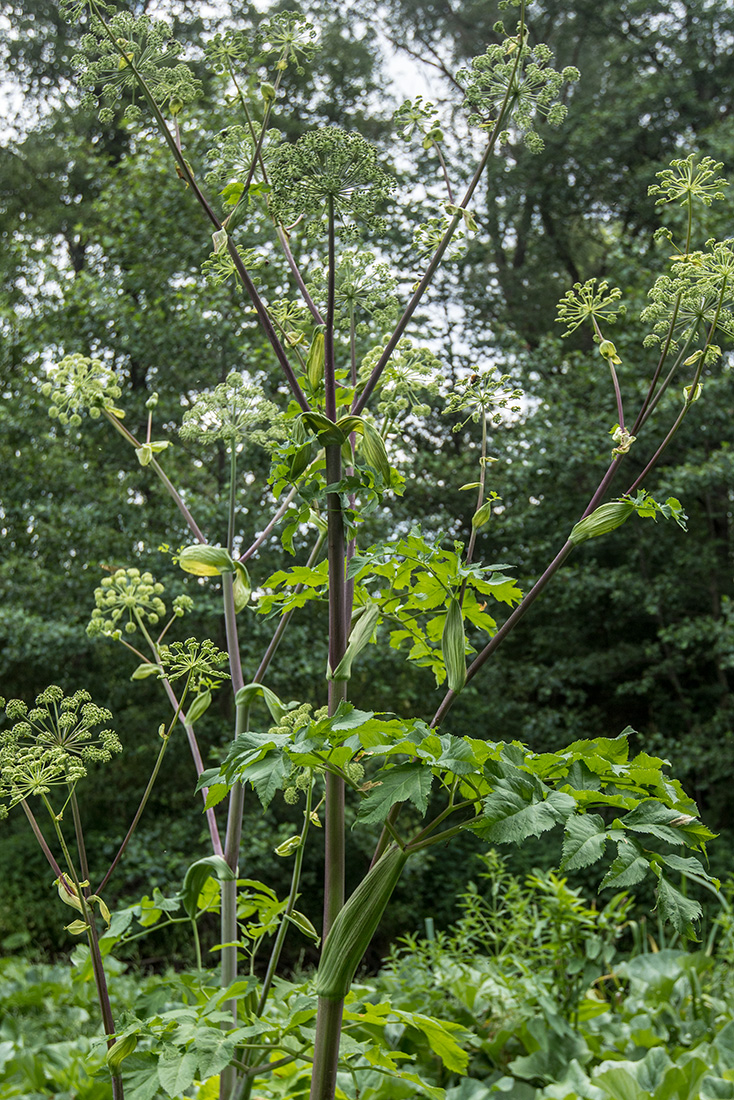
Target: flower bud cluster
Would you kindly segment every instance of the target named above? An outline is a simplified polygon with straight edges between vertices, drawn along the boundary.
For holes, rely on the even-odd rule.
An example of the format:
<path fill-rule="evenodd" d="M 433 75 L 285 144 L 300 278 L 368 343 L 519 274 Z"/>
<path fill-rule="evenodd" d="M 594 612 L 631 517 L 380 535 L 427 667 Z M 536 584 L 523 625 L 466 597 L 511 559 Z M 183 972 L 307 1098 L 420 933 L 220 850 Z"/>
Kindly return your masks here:
<path fill-rule="evenodd" d="M 14 725 L 0 733 L 0 798 L 7 800 L 8 806 L 0 806 L 0 817 L 5 816 L 9 807 L 32 795 L 47 794 L 54 785 L 72 786 L 86 775 L 86 765 L 90 763 L 108 763 L 113 755 L 122 751 L 122 745 L 113 729 L 97 727 L 111 720 L 112 716 L 108 710 L 93 703 L 88 691 L 80 690 L 67 697 L 59 686 L 51 685 L 36 697 L 35 706 L 30 708 L 20 699 L 10 699 L 5 707 L 5 714 Z"/>
<path fill-rule="evenodd" d="M 156 582 L 150 572 L 142 572 L 138 568 L 119 569 L 111 576 L 103 579 L 100 586 L 95 589 L 95 599 L 96 607 L 87 628 L 88 635 L 92 637 L 101 635 L 119 638 L 123 629 L 126 634 L 134 634 L 144 619 L 149 625 L 156 625 L 167 612 L 161 597 L 165 587 L 160 583 Z M 184 607 L 179 600 L 178 607 Z"/>
<path fill-rule="evenodd" d="M 121 394 L 114 371 L 100 360 L 86 357 L 80 354 L 74 354 L 65 357 L 60 363 L 50 368 L 48 381 L 41 386 L 41 391 L 46 397 L 50 397 L 49 416 L 64 425 L 79 426 L 82 421 L 81 414 L 85 409 L 92 418 L 98 418 L 103 410 L 108 410 L 120 418 L 123 414 L 114 404 Z"/>

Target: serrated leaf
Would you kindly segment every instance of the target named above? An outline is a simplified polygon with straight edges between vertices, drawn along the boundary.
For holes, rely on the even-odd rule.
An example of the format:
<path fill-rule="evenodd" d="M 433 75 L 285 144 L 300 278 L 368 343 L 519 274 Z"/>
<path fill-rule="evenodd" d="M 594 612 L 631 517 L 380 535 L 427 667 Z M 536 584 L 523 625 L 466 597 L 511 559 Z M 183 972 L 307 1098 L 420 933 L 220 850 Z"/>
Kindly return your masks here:
<path fill-rule="evenodd" d="M 719 892 L 720 880 L 709 875 L 699 860 L 695 857 L 683 857 L 671 853 L 662 857 L 663 861 L 667 867 L 697 881 L 710 889 L 715 893 Z"/>
<path fill-rule="evenodd" d="M 224 784 L 214 784 L 209 787 L 203 810 L 209 809 L 219 804 L 225 798 L 228 793 L 230 788 Z"/>
<path fill-rule="evenodd" d="M 561 868 L 565 870 L 574 870 L 589 866 L 599 860 L 603 855 L 608 837 L 604 820 L 597 814 L 576 814 L 568 819 L 564 838 Z"/>
<path fill-rule="evenodd" d="M 700 904 L 696 901 L 688 898 L 680 891 L 675 888 L 662 874 L 659 879 L 657 893 L 659 910 L 663 919 L 669 921 L 680 935 L 685 938 L 697 941 L 692 922 L 699 920 L 702 912 Z"/>
<path fill-rule="evenodd" d="M 477 824 L 477 831 L 485 838 L 496 843 L 519 843 L 532 836 L 539 836 L 567 817 L 576 808 L 574 798 L 562 792 L 553 791 L 543 800 L 528 802 L 521 793 L 508 787 L 499 787 L 485 799 L 483 820 Z"/>
<path fill-rule="evenodd" d="M 448 1070 L 465 1075 L 468 1063 L 468 1055 L 459 1044 L 456 1036 L 451 1032 L 456 1032 L 465 1040 L 471 1036 L 458 1024 L 441 1020 L 422 1014 L 393 1009 L 393 1015 L 406 1024 L 422 1032 L 425 1036 L 432 1052 L 439 1057 Z"/>
<path fill-rule="evenodd" d="M 161 1086 L 170 1097 L 177 1099 L 183 1091 L 190 1087 L 196 1075 L 197 1069 L 197 1055 L 194 1049 L 183 1053 L 178 1047 L 166 1046 L 159 1059 L 158 1066 L 158 1078 Z"/>
<path fill-rule="evenodd" d="M 412 802 L 421 814 L 425 813 L 433 777 L 430 769 L 423 764 L 407 763 L 379 772 L 376 780 L 379 785 L 371 790 L 364 799 L 360 806 L 357 819 L 364 823 L 383 822 L 393 804 L 408 801 Z"/>
<path fill-rule="evenodd" d="M 236 1040 L 234 1036 L 226 1036 L 216 1027 L 198 1027 L 196 1033 L 195 1047 L 198 1058 L 198 1075 L 202 1080 L 220 1073 L 230 1062 L 236 1045 Z"/>
<path fill-rule="evenodd" d="M 637 844 L 631 840 L 623 839 L 618 842 L 618 854 L 601 883 L 601 887 L 627 888 L 634 885 L 641 881 L 648 873 L 650 866 L 649 861 L 645 858 Z"/>
<path fill-rule="evenodd" d="M 270 753 L 264 758 L 249 765 L 243 773 L 243 778 L 251 783 L 254 788 L 263 807 L 267 808 L 275 794 L 283 785 L 284 779 L 291 769 L 290 761 L 285 761 L 282 755 Z"/>

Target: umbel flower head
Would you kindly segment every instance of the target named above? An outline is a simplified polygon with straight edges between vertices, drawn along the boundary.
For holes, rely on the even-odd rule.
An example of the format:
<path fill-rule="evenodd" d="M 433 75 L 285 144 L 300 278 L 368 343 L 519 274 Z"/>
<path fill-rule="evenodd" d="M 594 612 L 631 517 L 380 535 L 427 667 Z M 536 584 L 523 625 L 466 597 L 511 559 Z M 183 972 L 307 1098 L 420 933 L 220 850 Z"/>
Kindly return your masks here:
<path fill-rule="evenodd" d="M 292 222 L 302 215 L 324 215 L 332 204 L 336 214 L 345 217 L 366 217 L 371 215 L 379 205 L 385 202 L 395 187 L 395 181 L 378 166 L 376 151 L 361 135 L 344 131 L 336 127 L 326 127 L 305 134 L 294 143 L 282 145 L 273 156 L 270 172 L 271 185 L 270 208 L 274 217 L 282 223 Z"/>
<path fill-rule="evenodd" d="M 224 381 L 213 390 L 199 394 L 191 408 L 184 413 L 180 434 L 183 440 L 210 443 L 221 441 L 232 447 L 248 439 L 268 449 L 285 437 L 282 415 L 276 406 L 265 398 L 261 388 L 239 372 L 231 372 Z"/>
<path fill-rule="evenodd" d="M 151 572 L 142 572 L 136 568 L 124 569 L 120 568 L 112 576 L 104 578 L 94 594 L 96 606 L 86 630 L 91 637 L 100 635 L 119 637 L 122 629 L 129 634 L 134 633 L 142 620 L 155 626 L 166 613 L 165 605 L 160 597 L 164 591 L 164 586 L 154 580 Z"/>
<path fill-rule="evenodd" d="M 540 152 L 545 144 L 535 128 L 539 121 L 545 120 L 552 126 L 559 126 L 566 117 L 567 107 L 560 101 L 563 85 L 580 80 L 579 70 L 570 66 L 559 72 L 552 67 L 553 53 L 543 42 L 529 47 L 526 36 L 521 43 L 518 35 L 488 47 L 484 54 L 473 59 L 469 68 L 456 73 L 458 82 L 464 86 L 467 104 L 471 107 L 470 121 L 487 128 L 494 126 L 504 106 L 509 120 L 523 135 L 524 140 L 531 152 Z M 499 23 L 495 29 L 504 33 L 503 26 Z"/>
<path fill-rule="evenodd" d="M 115 732 L 110 728 L 96 729 L 113 718 L 110 711 L 93 703 L 88 692 L 81 690 L 66 698 L 61 687 L 51 685 L 37 696 L 32 709 L 21 700 L 12 698 L 5 707 L 6 716 L 14 725 L 0 733 L 0 798 L 8 799 L 9 808 L 31 795 L 46 794 L 53 786 L 62 785 L 71 786 L 86 774 L 86 764 L 94 762 L 109 762 L 114 754 L 121 752 L 122 746 Z"/>
<path fill-rule="evenodd" d="M 49 369 L 49 380 L 41 386 L 41 392 L 51 399 L 49 414 L 52 418 L 57 418 L 61 424 L 69 424 L 75 427 L 81 424 L 81 412 L 87 410 L 92 418 L 98 418 L 105 409 L 120 419 L 125 414 L 114 405 L 121 393 L 114 371 L 100 360 L 86 357 L 80 354 L 73 354 L 66 357 L 60 362 Z"/>
<path fill-rule="evenodd" d="M 100 95 L 103 105 L 99 118 L 106 123 L 114 119 L 113 106 L 119 101 L 128 102 L 124 112 L 131 120 L 140 116 L 140 109 L 135 100 L 140 94 L 140 81 L 144 80 L 148 91 L 162 109 L 171 108 L 176 113 L 198 96 L 202 87 L 189 68 L 178 60 L 182 46 L 172 39 L 170 27 L 164 22 L 145 15 L 137 17 L 128 12 L 117 12 L 105 26 L 98 15 L 90 14 L 89 32 L 83 35 L 81 41 L 82 52 L 72 57 L 72 65 L 81 72 L 78 83 L 89 90 L 85 98 L 92 105 Z"/>
<path fill-rule="evenodd" d="M 211 640 L 205 639 L 201 642 L 192 637 L 183 642 L 175 642 L 170 645 L 161 646 L 159 650 L 159 662 L 163 669 L 168 680 L 173 681 L 185 677 L 190 677 L 189 686 L 193 693 L 218 687 L 221 681 L 229 678 L 228 672 L 222 670 L 222 666 L 228 662 L 228 654 L 218 649 Z"/>

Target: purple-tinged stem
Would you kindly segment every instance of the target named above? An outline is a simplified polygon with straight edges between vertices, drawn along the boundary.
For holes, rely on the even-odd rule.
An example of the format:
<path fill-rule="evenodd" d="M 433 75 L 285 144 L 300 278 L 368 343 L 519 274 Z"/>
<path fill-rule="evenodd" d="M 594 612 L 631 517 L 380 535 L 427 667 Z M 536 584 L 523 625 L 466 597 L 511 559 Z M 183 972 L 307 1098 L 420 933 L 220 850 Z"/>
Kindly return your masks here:
<path fill-rule="evenodd" d="M 58 878 L 62 878 L 62 871 L 51 851 L 44 837 L 36 819 L 26 800 L 24 798 L 20 803 L 25 813 L 34 834 L 50 866 Z"/>
<path fill-rule="evenodd" d="M 257 550 L 267 538 L 277 524 L 282 518 L 296 494 L 297 490 L 295 485 L 288 494 L 278 509 L 262 532 L 256 538 L 249 548 L 240 556 L 238 560 L 243 563 L 250 559 Z"/>
<path fill-rule="evenodd" d="M 169 681 L 163 677 L 162 683 L 172 706 L 177 712 L 179 720 L 185 730 L 198 779 L 204 770 L 203 761 L 194 729 L 187 721 Z M 214 810 L 210 807 L 205 812 L 211 840 L 213 853 L 217 855 L 223 855 L 222 844 Z M 208 788 L 204 786 L 201 790 L 202 797 L 205 803 L 208 793 Z"/>

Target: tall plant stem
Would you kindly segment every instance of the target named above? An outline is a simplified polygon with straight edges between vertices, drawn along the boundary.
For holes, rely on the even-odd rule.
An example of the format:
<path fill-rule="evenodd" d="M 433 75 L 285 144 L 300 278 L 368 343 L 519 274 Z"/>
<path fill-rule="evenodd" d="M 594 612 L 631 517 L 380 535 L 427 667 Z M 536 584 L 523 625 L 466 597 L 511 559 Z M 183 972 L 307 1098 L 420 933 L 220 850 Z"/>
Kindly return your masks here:
<path fill-rule="evenodd" d="M 345 654 L 347 639 L 345 564 L 346 556 L 345 532 L 340 493 L 327 493 L 329 598 L 329 669 L 335 669 Z M 345 882 L 344 780 L 328 772 L 326 778 L 324 904 L 323 933 L 325 938 L 344 902 Z M 319 999 L 310 1100 L 332 1100 L 335 1091 L 343 1006 Z M 336 383 L 334 349 L 335 265 L 334 210 L 330 202 L 328 240 L 329 264 L 327 287 L 327 316 L 324 371 L 326 416 L 336 421 Z M 342 477 L 341 448 L 336 444 L 325 447 L 327 485 L 337 485 Z M 346 681 L 329 680 L 329 713 L 333 715 L 346 696 Z"/>
<path fill-rule="evenodd" d="M 255 674 L 252 682 L 261 683 L 289 623 L 295 612 L 295 608 L 282 616 Z M 316 561 L 323 545 L 326 533 L 320 532 L 307 561 L 307 567 L 311 568 Z M 305 585 L 297 585 L 293 595 L 297 595 L 304 590 Z"/>
<path fill-rule="evenodd" d="M 248 549 L 241 554 L 238 560 L 242 563 L 246 562 L 251 557 L 267 538 L 277 524 L 282 518 L 297 493 L 297 488 L 294 486 L 287 495 L 260 535 L 258 535 Z"/>
<path fill-rule="evenodd" d="M 70 799 L 72 808 L 72 813 L 80 865 L 81 875 L 82 879 L 89 880 L 89 871 L 80 813 L 76 796 L 75 790 L 72 790 Z"/>
<path fill-rule="evenodd" d="M 194 729 L 187 721 L 169 681 L 163 677 L 162 683 L 173 708 L 177 712 L 179 721 L 184 726 L 198 780 L 204 770 L 203 761 Z M 223 854 L 222 844 L 214 810 L 210 806 L 205 812 L 211 840 L 213 853 L 218 856 Z M 208 787 L 203 787 L 200 792 L 205 803 L 208 793 Z"/>
<path fill-rule="evenodd" d="M 311 815 L 313 783 L 306 792 L 306 803 L 304 811 L 304 822 L 300 836 L 300 844 L 295 854 L 290 891 L 285 911 L 284 911 L 269 961 L 256 1011 L 258 1018 L 263 1013 L 279 960 L 289 923 L 289 919 L 293 911 L 297 900 L 306 842 L 311 822 Z"/>
<path fill-rule="evenodd" d="M 310 1095 L 310 1100 L 331 1100 L 335 1096 L 343 1004 L 343 1000 L 335 1003 L 319 997 L 316 1029 L 313 1068 Z"/>
<path fill-rule="evenodd" d="M 21 804 L 34 834 L 50 866 L 58 878 L 62 876 L 62 871 L 58 863 L 52 853 L 46 841 L 35 817 L 26 800 L 22 799 Z"/>
<path fill-rule="evenodd" d="M 238 782 L 230 790 L 224 850 L 224 858 L 234 875 L 234 879 L 222 882 L 221 891 L 220 935 L 222 944 L 221 984 L 224 989 L 237 979 L 237 882 L 244 804 L 244 786 Z M 232 573 L 224 573 L 222 579 L 225 626 L 232 686 L 235 698 L 244 685 L 237 630 Z M 228 1065 L 220 1074 L 220 1100 L 228 1100 L 233 1094 L 236 1082 L 236 1068 Z M 249 723 L 249 706 L 243 703 L 236 704 L 235 738 L 245 731 Z M 231 1013 L 233 1025 L 237 1020 L 237 1001 L 233 1000 L 224 1005 L 224 1010 Z"/>

